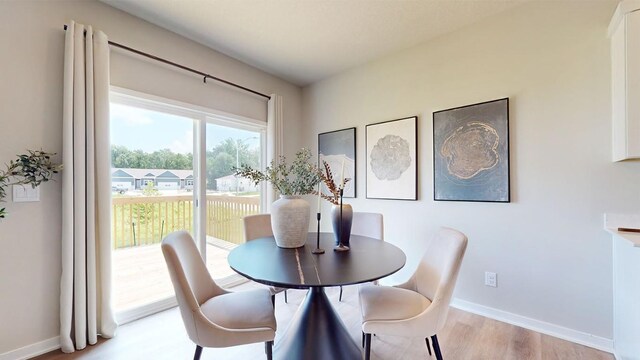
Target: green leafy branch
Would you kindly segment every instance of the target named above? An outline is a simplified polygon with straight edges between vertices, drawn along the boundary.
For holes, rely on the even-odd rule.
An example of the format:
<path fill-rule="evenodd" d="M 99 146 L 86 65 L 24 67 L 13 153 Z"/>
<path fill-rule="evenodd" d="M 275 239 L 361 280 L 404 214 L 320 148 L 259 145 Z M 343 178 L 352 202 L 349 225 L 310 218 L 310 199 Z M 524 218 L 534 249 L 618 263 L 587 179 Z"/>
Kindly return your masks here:
<path fill-rule="evenodd" d="M 310 150 L 303 148 L 297 152 L 294 160 L 291 164 L 287 164 L 286 157 L 282 156 L 277 161 L 273 161 L 266 167 L 264 171 L 257 170 L 246 164 L 242 164 L 239 168 L 233 167 L 234 175 L 250 179 L 256 185 L 263 181 L 268 181 L 283 195 L 302 195 L 315 193 L 314 187 L 321 181 L 321 173 L 316 165 L 310 163 L 311 155 Z"/>
<path fill-rule="evenodd" d="M 52 163 L 51 158 L 56 153 L 49 153 L 39 150 L 28 150 L 28 154 L 19 154 L 17 160 L 12 160 L 6 166 L 6 170 L 0 170 L 0 202 L 4 202 L 6 195 L 7 188 L 12 185 L 30 185 L 34 188 L 38 186 L 43 182 L 49 181 L 53 175 L 57 173 L 62 169 L 62 165 Z M 0 208 L 0 218 L 6 217 L 6 208 Z"/>

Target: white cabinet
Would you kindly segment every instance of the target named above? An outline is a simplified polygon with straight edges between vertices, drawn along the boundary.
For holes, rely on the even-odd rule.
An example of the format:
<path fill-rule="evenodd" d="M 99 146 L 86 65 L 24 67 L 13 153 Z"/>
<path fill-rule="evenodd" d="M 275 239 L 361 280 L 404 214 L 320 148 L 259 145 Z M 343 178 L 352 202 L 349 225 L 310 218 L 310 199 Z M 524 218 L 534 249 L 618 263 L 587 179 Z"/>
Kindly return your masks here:
<path fill-rule="evenodd" d="M 613 236 L 613 246 L 614 280 L 613 284 L 614 294 L 614 350 L 617 360 L 640 360 L 640 279 L 638 275 L 640 271 L 640 248 L 634 246 L 627 240 L 618 236 Z"/>
<path fill-rule="evenodd" d="M 612 89 L 612 110 L 613 160 L 617 161 L 640 158 L 640 0 L 628 0 L 620 3 L 616 10 L 609 26 L 609 34 L 611 41 Z"/>
<path fill-rule="evenodd" d="M 613 245 L 612 249 L 613 257 L 613 346 L 616 360 L 640 360 L 640 233 L 617 231 L 619 227 L 634 228 L 640 228 L 640 214 L 605 214 L 605 229 L 612 234 Z"/>

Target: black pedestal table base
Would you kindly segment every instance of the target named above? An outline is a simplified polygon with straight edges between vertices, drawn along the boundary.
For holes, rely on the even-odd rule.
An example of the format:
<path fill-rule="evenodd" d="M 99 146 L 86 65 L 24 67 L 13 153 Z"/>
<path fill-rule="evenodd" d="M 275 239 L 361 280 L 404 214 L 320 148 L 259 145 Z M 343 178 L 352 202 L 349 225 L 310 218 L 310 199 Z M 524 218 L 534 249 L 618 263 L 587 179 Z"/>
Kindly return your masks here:
<path fill-rule="evenodd" d="M 310 289 L 303 303 L 300 307 L 283 335 L 277 339 L 273 355 L 275 359 L 308 360 L 354 360 L 362 358 L 360 347 L 352 338 L 326 296 L 324 288 L 362 283 L 376 280 L 394 273 L 404 266 L 407 257 L 400 249 L 390 243 L 362 236 L 352 234 L 350 238 L 350 251 L 341 252 L 329 250 L 322 254 L 316 254 L 312 251 L 317 248 L 332 249 L 335 237 L 330 233 L 309 233 L 305 246 L 293 249 L 284 249 L 277 246 L 273 237 L 268 237 L 252 240 L 233 249 L 227 257 L 230 267 L 247 278 L 270 286 L 301 289 Z"/>
<path fill-rule="evenodd" d="M 331 304 L 322 287 L 312 287 L 288 327 L 284 335 L 276 343 L 274 354 L 274 359 L 299 360 L 321 360 L 330 359 L 334 360 L 349 359 L 362 359 L 361 350 L 354 341 Z"/>

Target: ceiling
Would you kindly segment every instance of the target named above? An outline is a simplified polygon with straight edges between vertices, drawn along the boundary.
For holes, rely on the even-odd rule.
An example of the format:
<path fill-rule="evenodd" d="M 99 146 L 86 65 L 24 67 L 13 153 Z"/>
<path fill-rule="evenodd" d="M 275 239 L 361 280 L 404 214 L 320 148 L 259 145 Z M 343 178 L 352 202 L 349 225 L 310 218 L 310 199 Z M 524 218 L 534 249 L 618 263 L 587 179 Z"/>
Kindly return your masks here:
<path fill-rule="evenodd" d="M 101 0 L 105 3 L 198 42 L 295 84 L 304 86 L 348 69 L 394 52 L 414 46 L 445 33 L 451 32 L 484 18 L 506 10 L 526 0 L 291 0 Z"/>

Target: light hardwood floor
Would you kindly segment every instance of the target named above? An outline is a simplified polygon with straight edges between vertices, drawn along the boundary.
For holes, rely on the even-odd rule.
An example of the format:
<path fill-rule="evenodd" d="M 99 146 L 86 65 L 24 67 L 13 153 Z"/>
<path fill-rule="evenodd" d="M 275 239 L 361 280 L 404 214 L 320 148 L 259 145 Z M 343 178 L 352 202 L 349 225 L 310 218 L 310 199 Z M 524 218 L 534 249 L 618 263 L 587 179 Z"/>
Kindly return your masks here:
<path fill-rule="evenodd" d="M 445 360 L 494 360 L 505 359 L 522 360 L 573 359 L 614 360 L 613 355 L 514 326 L 451 308 L 445 329 L 438 335 Z M 195 345 L 188 339 L 178 309 L 174 308 L 152 316 L 121 326 L 115 338 L 107 341 L 102 340 L 96 345 L 69 355 L 56 351 L 34 358 L 40 360 L 106 359 L 192 359 Z M 377 336 L 372 338 L 372 359 L 391 359 L 395 360 L 430 359 L 423 339 L 411 339 L 388 336 Z M 356 286 L 344 287 L 343 302 L 338 302 L 338 289 L 327 289 L 329 296 L 355 341 L 359 344 L 361 339 L 360 320 L 360 311 Z M 221 349 L 204 348 L 202 359 L 237 359 L 242 360 L 265 359 L 263 343 Z M 285 305 L 282 293 L 276 296 L 276 314 L 278 326 L 276 344 L 307 291 L 289 290 L 289 303 Z M 235 289 L 249 288 L 257 285 L 245 284 Z"/>

